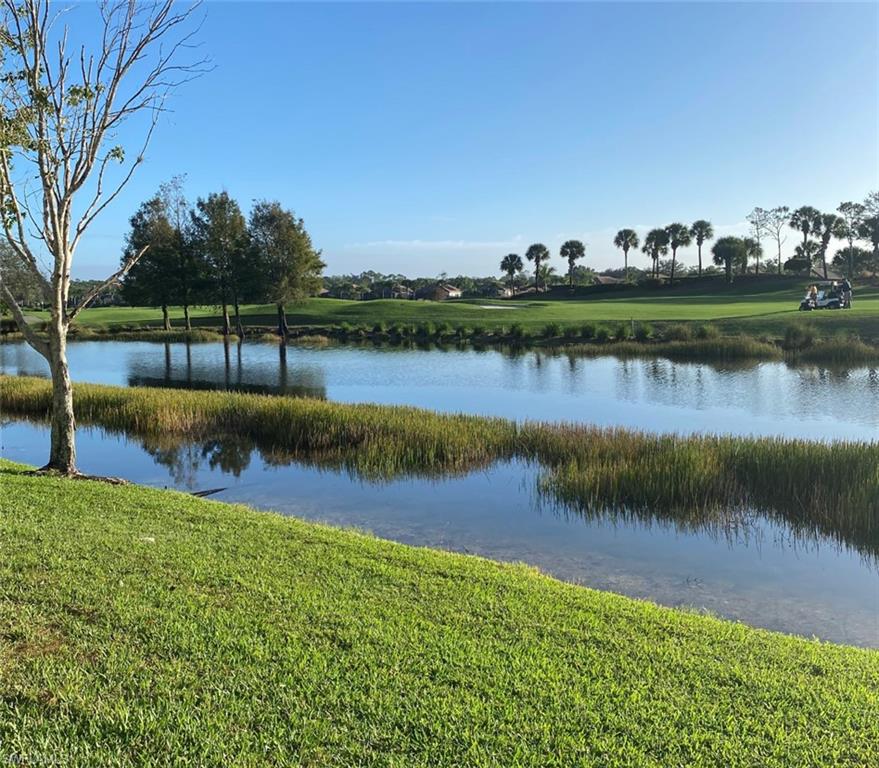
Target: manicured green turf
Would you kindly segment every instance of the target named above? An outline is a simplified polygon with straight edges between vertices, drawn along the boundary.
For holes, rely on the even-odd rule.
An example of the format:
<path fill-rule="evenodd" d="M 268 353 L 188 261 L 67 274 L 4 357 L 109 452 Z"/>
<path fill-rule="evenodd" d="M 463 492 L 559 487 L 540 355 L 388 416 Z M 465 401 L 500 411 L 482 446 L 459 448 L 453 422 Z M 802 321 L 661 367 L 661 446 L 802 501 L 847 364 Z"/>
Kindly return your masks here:
<path fill-rule="evenodd" d="M 0 470 L 4 504 L 0 518 L 0 758 L 36 765 L 359 766 L 868 766 L 879 762 L 879 653 L 797 639 L 556 582 L 528 568 L 387 543 L 370 537 L 165 491 L 29 476 L 5 462 Z"/>
<path fill-rule="evenodd" d="M 589 322 L 640 320 L 656 322 L 718 320 L 722 329 L 781 335 L 786 325 L 794 320 L 812 323 L 822 331 L 854 331 L 870 339 L 879 338 L 879 288 L 857 286 L 855 307 L 850 310 L 799 313 L 797 307 L 802 294 L 803 280 L 768 278 L 764 281 L 750 280 L 728 287 L 720 280 L 710 287 L 691 287 L 685 283 L 671 289 L 632 289 L 576 298 L 548 297 L 508 300 L 475 300 L 443 302 L 392 300 L 360 301 L 312 299 L 288 308 L 290 326 L 372 325 L 377 322 L 394 323 L 443 323 L 490 328 L 518 323 L 532 330 L 554 321 L 566 326 Z M 110 307 L 86 310 L 80 317 L 80 324 L 95 327 L 123 324 L 161 324 L 159 309 Z M 276 311 L 271 305 L 243 307 L 245 325 L 270 326 L 276 325 Z M 216 307 L 199 307 L 192 310 L 193 324 L 220 325 L 219 313 Z M 183 311 L 173 307 L 171 313 L 175 325 L 179 325 Z M 486 309 L 485 305 L 506 307 L 502 309 Z"/>

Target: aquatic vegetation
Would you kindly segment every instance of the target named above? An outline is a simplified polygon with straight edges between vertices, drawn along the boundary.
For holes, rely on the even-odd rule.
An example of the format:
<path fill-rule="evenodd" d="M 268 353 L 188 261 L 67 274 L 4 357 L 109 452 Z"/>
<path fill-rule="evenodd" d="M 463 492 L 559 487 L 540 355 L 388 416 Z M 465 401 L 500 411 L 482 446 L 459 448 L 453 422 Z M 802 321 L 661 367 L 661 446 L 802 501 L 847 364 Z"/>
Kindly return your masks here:
<path fill-rule="evenodd" d="M 409 407 L 350 404 L 222 391 L 207 392 L 75 384 L 77 422 L 142 436 L 174 435 L 196 440 L 232 435 L 250 439 L 261 448 L 305 460 L 348 468 L 370 477 L 459 472 L 515 457 L 533 462 L 545 469 L 542 489 L 566 505 L 587 512 L 608 507 L 646 514 L 722 516 L 746 508 L 784 516 L 786 521 L 848 541 L 869 542 L 879 551 L 879 443 L 839 442 L 830 444 L 778 438 L 660 435 L 629 430 L 565 424 L 522 423 L 496 418 L 445 414 Z M 51 386 L 45 379 L 0 376 L 0 389 L 5 413 L 45 419 L 51 404 Z"/>

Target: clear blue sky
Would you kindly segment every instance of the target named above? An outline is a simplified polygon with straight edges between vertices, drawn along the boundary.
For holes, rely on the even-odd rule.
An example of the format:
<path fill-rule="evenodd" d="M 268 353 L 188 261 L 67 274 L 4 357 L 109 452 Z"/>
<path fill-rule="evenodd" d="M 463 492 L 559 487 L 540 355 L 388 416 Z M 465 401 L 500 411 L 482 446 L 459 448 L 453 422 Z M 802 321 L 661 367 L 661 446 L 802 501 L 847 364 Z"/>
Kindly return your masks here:
<path fill-rule="evenodd" d="M 216 69 L 178 91 L 148 153 L 146 163 L 124 195 L 100 218 L 79 252 L 76 276 L 97 277 L 118 262 L 129 215 L 167 177 L 185 172 L 190 198 L 226 188 L 247 209 L 254 198 L 276 198 L 303 216 L 332 273 L 371 269 L 415 275 L 496 273 L 500 257 L 540 240 L 556 251 L 565 237 L 587 241 L 587 264 L 603 268 L 621 261 L 610 241 L 620 227 L 649 227 L 709 217 L 721 233 L 741 231 L 745 214 L 754 206 L 810 204 L 830 210 L 879 186 L 879 11 L 877 5 L 759 4 L 383 4 L 209 3 L 199 38 Z M 80 6 L 67 18 L 84 33 L 87 14 Z"/>

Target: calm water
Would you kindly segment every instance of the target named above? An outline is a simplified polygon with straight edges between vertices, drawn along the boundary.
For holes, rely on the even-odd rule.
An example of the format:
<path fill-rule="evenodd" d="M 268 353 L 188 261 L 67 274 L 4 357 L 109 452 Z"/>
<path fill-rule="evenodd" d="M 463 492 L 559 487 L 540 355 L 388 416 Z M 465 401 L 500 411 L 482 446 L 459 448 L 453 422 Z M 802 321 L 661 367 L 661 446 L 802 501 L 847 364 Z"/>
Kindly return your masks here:
<path fill-rule="evenodd" d="M 213 498 L 236 501 L 309 519 L 368 530 L 389 539 L 530 563 L 560 578 L 674 606 L 689 606 L 755 625 L 840 642 L 879 647 L 879 541 L 850 547 L 822 539 L 798 539 L 785 526 L 754 515 L 746 517 L 734 530 L 684 530 L 672 524 L 634 522 L 612 514 L 587 520 L 537 497 L 535 468 L 515 462 L 461 477 L 437 480 L 401 479 L 376 485 L 342 472 L 306 466 L 263 454 L 249 446 L 220 441 L 208 445 L 168 442 L 160 445 L 90 429 L 81 429 L 78 443 L 82 470 L 123 476 L 136 482 L 193 491 L 223 487 Z M 255 343 L 241 346 L 95 342 L 70 345 L 71 365 L 75 379 L 120 384 L 235 388 L 324 397 L 337 400 L 405 403 L 443 410 L 476 412 L 518 418 L 579 420 L 665 431 L 701 431 L 874 439 L 879 438 L 879 371 L 864 368 L 845 372 L 772 363 L 744 367 L 673 363 L 661 360 L 579 359 L 533 352 L 512 356 L 497 352 L 289 347 L 284 360 L 277 347 Z M 9 421 L 2 430 L 2 455 L 33 465 L 44 460 L 49 435 L 45 426 Z M 0 370 L 9 373 L 44 374 L 43 362 L 21 344 L 0 347 Z"/>
<path fill-rule="evenodd" d="M 406 404 L 447 411 L 459 411 L 521 419 L 570 420 L 666 432 L 706 432 L 792 436 L 816 439 L 879 439 L 879 368 L 840 370 L 817 367 L 791 367 L 781 362 L 742 364 L 675 363 L 659 359 L 580 358 L 564 354 L 530 351 L 513 355 L 493 350 L 417 350 L 398 348 L 312 347 L 290 346 L 283 357 L 276 345 L 255 343 L 228 346 L 218 343 L 192 345 L 119 342 L 86 342 L 70 344 L 71 375 L 78 380 L 123 385 L 222 387 L 323 397 L 337 401 Z M 0 372 L 47 375 L 46 363 L 25 344 L 0 345 Z"/>

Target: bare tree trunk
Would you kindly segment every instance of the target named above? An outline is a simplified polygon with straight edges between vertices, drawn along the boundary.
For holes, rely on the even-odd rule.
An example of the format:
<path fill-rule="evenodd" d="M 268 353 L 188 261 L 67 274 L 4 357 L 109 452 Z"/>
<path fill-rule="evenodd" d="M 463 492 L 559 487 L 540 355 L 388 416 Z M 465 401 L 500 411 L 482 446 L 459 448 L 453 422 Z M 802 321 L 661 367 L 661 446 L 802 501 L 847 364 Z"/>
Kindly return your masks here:
<path fill-rule="evenodd" d="M 241 321 L 239 301 L 237 294 L 234 299 L 234 306 L 235 322 L 236 334 L 239 338 L 243 338 L 244 333 L 243 330 L 243 326 Z"/>
<path fill-rule="evenodd" d="M 184 311 L 185 329 L 187 331 L 191 331 L 192 329 L 188 303 L 184 303 L 183 307 Z"/>
<path fill-rule="evenodd" d="M 698 246 L 698 276 L 701 277 L 702 275 L 702 246 L 700 243 Z"/>
<path fill-rule="evenodd" d="M 628 249 L 624 249 L 624 280 L 628 280 Z"/>
<path fill-rule="evenodd" d="M 228 309 L 228 306 L 225 300 L 222 303 L 223 327 L 223 336 L 229 336 L 231 332 L 231 327 Z"/>
<path fill-rule="evenodd" d="M 669 284 L 671 287 L 674 283 L 675 272 L 676 262 L 676 250 L 673 250 L 673 255 L 671 269 L 670 280 Z"/>
<path fill-rule="evenodd" d="M 285 310 L 283 304 L 277 304 L 278 318 L 278 334 L 284 339 L 286 339 L 288 334 L 288 327 Z"/>
<path fill-rule="evenodd" d="M 171 327 L 167 303 L 163 303 L 161 308 L 163 315 L 163 327 L 165 331 L 170 331 Z"/>
<path fill-rule="evenodd" d="M 826 254 L 826 247 L 822 250 L 822 254 L 823 276 L 826 281 L 828 278 L 828 274 Z"/>
<path fill-rule="evenodd" d="M 50 454 L 48 463 L 45 468 L 68 474 L 74 474 L 76 470 L 75 465 L 76 456 L 75 443 L 75 421 L 73 409 L 73 393 L 66 353 L 66 335 L 61 317 L 52 317 L 49 330 L 49 363 L 51 374 L 53 399 L 52 404 Z"/>

